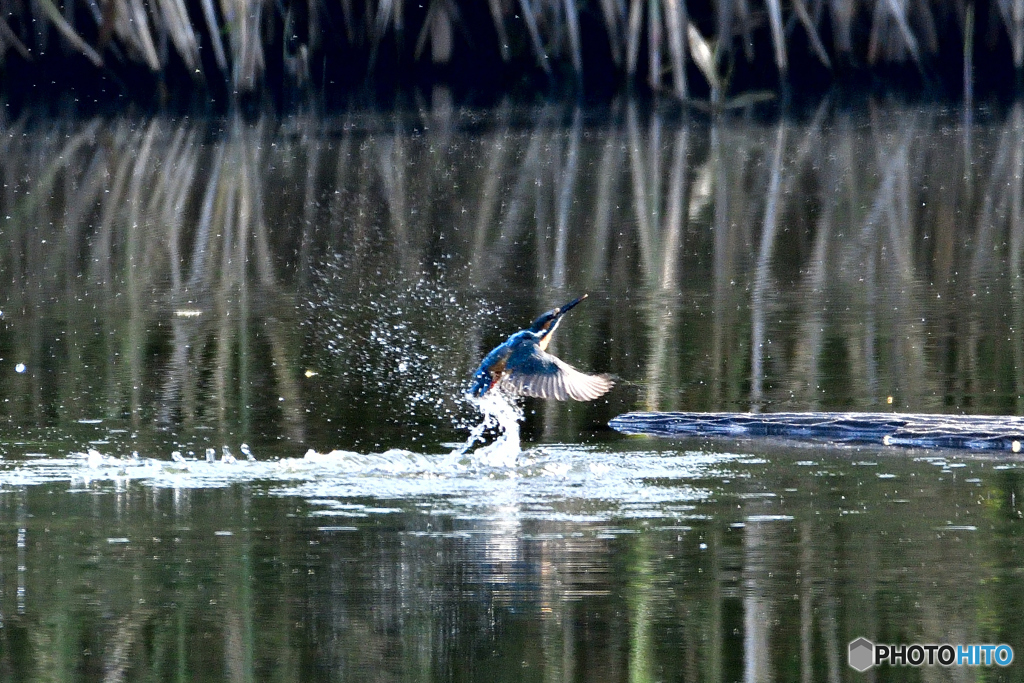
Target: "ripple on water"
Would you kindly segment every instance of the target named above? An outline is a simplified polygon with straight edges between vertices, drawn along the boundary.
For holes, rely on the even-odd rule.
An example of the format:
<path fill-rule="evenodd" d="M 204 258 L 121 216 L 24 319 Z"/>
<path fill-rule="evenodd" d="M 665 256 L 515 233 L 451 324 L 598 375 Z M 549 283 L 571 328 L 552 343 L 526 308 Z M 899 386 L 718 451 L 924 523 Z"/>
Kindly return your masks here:
<path fill-rule="evenodd" d="M 196 456 L 175 451 L 171 460 L 145 458 L 134 452 L 122 456 L 105 454 L 94 448 L 67 457 L 0 461 L 0 488 L 67 482 L 70 491 L 96 492 L 138 485 L 156 488 L 195 489 L 247 485 L 263 495 L 300 497 L 306 500 L 313 516 L 343 519 L 393 513 L 411 505 L 426 513 L 443 512 L 480 519 L 607 520 L 615 516 L 688 518 L 695 502 L 709 498 L 713 492 L 701 483 L 728 474 L 729 462 L 759 463 L 755 456 L 700 452 L 617 452 L 594 446 L 546 445 L 520 450 L 519 421 L 523 414 L 518 406 L 496 393 L 472 400 L 483 416 L 466 441 L 445 453 L 426 453 L 394 448 L 377 454 L 340 450 L 323 453 L 311 450 L 301 457 L 261 460 L 247 447 L 241 448 L 247 459 L 236 459 L 228 453 L 218 459 L 214 450 Z M 364 500 L 388 501 L 385 505 L 372 505 Z"/>
<path fill-rule="evenodd" d="M 309 451 L 302 457 L 262 461 L 208 461 L 202 457 L 171 461 L 140 457 L 118 457 L 96 453 L 77 453 L 62 459 L 38 459 L 0 462 L 0 488 L 67 482 L 70 491 L 93 492 L 138 485 L 156 488 L 197 489 L 249 485 L 264 495 L 301 497 L 309 502 L 316 516 L 343 518 L 395 512 L 403 500 L 427 513 L 445 512 L 477 518 L 509 517 L 520 519 L 568 520 L 572 519 L 605 520 L 627 511 L 631 517 L 685 517 L 692 504 L 710 497 L 712 492 L 697 481 L 706 482 L 709 474 L 730 462 L 745 461 L 746 456 L 699 453 L 613 452 L 592 446 L 548 445 L 520 451 L 510 463 L 505 455 L 477 451 L 428 454 L 396 449 L 375 454 L 339 450 L 326 453 Z M 389 502 L 385 505 L 362 504 L 366 498 Z"/>

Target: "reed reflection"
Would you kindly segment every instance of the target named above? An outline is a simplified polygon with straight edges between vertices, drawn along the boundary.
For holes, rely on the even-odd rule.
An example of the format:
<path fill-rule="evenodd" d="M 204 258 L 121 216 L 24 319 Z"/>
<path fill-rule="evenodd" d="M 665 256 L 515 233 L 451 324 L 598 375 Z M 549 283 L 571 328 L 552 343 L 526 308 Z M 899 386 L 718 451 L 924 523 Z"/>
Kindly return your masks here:
<path fill-rule="evenodd" d="M 205 127 L 156 119 L 149 121 L 93 121 L 77 125 L 53 123 L 43 130 L 22 120 L 8 127 L 4 152 L 10 162 L 4 165 L 6 223 L 2 251 L 5 356 L 23 361 L 28 369 L 6 392 L 5 410 L 17 421 L 69 424 L 82 419 L 125 418 L 134 430 L 147 423 L 237 425 L 245 432 L 267 407 L 251 397 L 252 387 L 269 380 L 283 399 L 273 410 L 280 429 L 291 438 L 301 438 L 302 424 L 295 370 L 299 360 L 294 286 L 284 280 L 275 259 L 263 198 L 264 188 L 254 169 L 266 167 L 264 126 L 234 125 L 219 144 L 207 145 Z"/>
<path fill-rule="evenodd" d="M 867 466 L 844 456 L 807 465 L 805 452 L 777 448 L 766 461 L 716 465 L 702 474 L 716 496 L 690 509 L 666 506 L 656 518 L 632 519 L 600 501 L 564 500 L 556 510 L 529 509 L 510 486 L 508 496 L 467 504 L 458 512 L 422 514 L 422 500 L 349 500 L 343 516 L 319 515 L 324 500 L 305 500 L 258 485 L 199 490 L 100 485 L 40 486 L 0 493 L 0 617 L 0 668 L 33 681 L 57 676 L 114 679 L 179 676 L 187 679 L 302 680 L 325 674 L 336 680 L 447 678 L 484 678 L 495 665 L 535 677 L 643 681 L 670 669 L 679 680 L 792 680 L 842 680 L 846 645 L 854 637 L 994 641 L 1020 647 L 1017 511 L 1011 499 L 1021 477 L 971 460 L 954 480 L 932 462 L 880 457 Z M 681 477 L 650 482 L 653 488 L 686 485 Z M 680 459 L 681 452 L 666 448 L 664 457 Z"/>
<path fill-rule="evenodd" d="M 824 102 L 806 119 L 767 123 L 742 114 L 687 119 L 621 103 L 600 119 L 580 110 L 549 105 L 529 111 L 506 106 L 485 113 L 458 108 L 439 90 L 430 106 L 405 114 L 224 122 L 115 119 L 41 123 L 28 118 L 4 123 L 2 270 L 4 411 L 19 423 L 62 424 L 99 417 L 128 420 L 133 431 L 158 426 L 214 428 L 210 440 L 285 438 L 294 443 L 408 445 L 407 432 L 453 437 L 452 416 L 467 415 L 457 398 L 481 353 L 521 320 L 583 291 L 593 292 L 588 309 L 555 352 L 580 366 L 610 371 L 626 380 L 605 404 L 582 406 L 547 405 L 530 423 L 533 434 L 556 441 L 599 427 L 612 415 L 628 408 L 729 410 L 879 409 L 924 411 L 1018 412 L 1024 392 L 1024 304 L 1020 290 L 1024 156 L 1020 105 L 967 131 L 952 112 L 879 104 L 862 116 Z M 381 354 L 365 354 L 371 332 L 382 330 L 382 306 L 394 301 L 387 324 L 408 326 L 381 342 Z M 425 377 L 436 394 L 409 425 L 398 414 L 423 394 Z"/>

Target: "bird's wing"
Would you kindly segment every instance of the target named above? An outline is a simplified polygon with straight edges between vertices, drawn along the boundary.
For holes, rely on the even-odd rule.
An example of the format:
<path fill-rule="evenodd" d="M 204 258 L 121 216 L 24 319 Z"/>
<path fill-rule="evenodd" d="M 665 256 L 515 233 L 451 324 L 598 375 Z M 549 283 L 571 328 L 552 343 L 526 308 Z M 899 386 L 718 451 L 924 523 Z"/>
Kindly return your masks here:
<path fill-rule="evenodd" d="M 514 354 L 508 360 L 502 383 L 506 388 L 520 395 L 561 400 L 570 398 L 580 401 L 592 400 L 606 393 L 614 384 L 613 380 L 606 375 L 589 375 L 581 372 L 556 357 L 537 348 L 533 347 L 519 354 Z"/>

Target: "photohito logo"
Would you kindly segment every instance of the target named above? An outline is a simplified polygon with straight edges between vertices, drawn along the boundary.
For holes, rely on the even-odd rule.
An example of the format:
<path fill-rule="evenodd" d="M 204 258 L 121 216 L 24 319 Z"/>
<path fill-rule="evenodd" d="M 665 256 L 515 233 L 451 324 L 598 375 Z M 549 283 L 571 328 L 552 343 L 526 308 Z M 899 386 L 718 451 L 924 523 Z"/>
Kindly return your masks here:
<path fill-rule="evenodd" d="M 1012 648 L 1005 644 L 975 644 L 963 645 L 941 644 L 875 644 L 865 638 L 861 637 L 849 643 L 848 654 L 848 662 L 851 667 L 860 672 L 881 664 L 912 666 L 932 665 L 951 666 L 987 666 L 996 665 L 1005 667 L 1012 663 L 1014 655 Z"/>

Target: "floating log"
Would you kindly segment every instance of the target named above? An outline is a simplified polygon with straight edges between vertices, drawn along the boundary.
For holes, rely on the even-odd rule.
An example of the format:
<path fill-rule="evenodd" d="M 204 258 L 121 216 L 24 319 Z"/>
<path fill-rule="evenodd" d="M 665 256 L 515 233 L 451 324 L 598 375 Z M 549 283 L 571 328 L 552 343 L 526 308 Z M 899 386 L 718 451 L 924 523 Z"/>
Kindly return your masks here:
<path fill-rule="evenodd" d="M 1020 452 L 1024 434 L 1024 417 L 840 412 L 775 413 L 767 414 L 679 412 L 632 412 L 615 417 L 609 423 L 612 428 L 625 434 L 641 434 L 668 437 L 716 436 L 727 437 L 769 437 L 838 443 L 876 444 L 890 446 Z"/>

